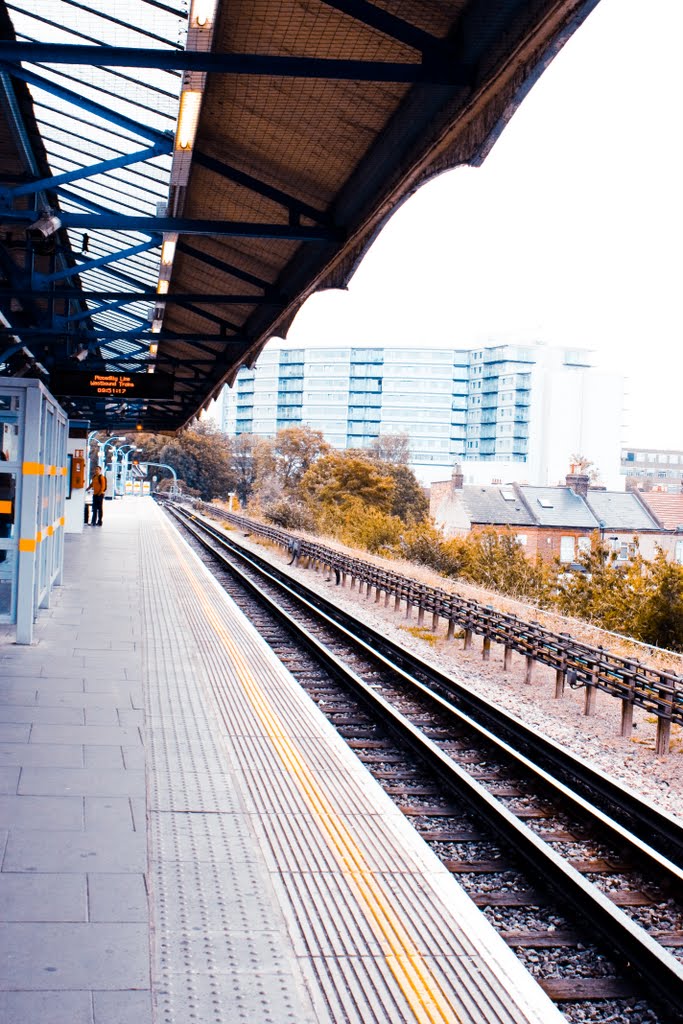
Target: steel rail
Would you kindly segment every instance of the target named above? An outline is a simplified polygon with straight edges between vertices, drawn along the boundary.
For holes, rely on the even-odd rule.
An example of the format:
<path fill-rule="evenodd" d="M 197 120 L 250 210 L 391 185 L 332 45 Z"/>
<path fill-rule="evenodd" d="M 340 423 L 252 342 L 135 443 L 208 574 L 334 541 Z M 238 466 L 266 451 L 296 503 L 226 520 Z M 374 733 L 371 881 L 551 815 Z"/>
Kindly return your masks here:
<path fill-rule="evenodd" d="M 683 824 L 670 814 L 655 806 L 559 744 L 531 729 L 515 716 L 474 693 L 456 679 L 421 659 L 319 594 L 315 594 L 267 561 L 233 543 L 204 519 L 192 514 L 192 518 L 259 572 L 265 574 L 278 587 L 285 586 L 298 601 L 306 602 L 309 611 L 321 618 L 361 648 L 366 655 L 386 666 L 437 703 L 443 699 L 454 714 L 509 756 L 513 756 L 528 769 L 545 776 L 560 788 L 564 786 L 563 780 L 580 789 L 590 799 L 592 807 L 615 826 L 615 839 L 621 831 L 638 839 L 648 857 L 650 851 L 675 868 L 671 881 L 683 885 Z M 605 809 L 617 809 L 622 817 L 617 821 Z M 582 799 L 574 789 L 571 796 L 578 802 Z M 313 603 L 306 600 L 306 595 L 313 597 Z"/>
<path fill-rule="evenodd" d="M 175 508 L 172 513 L 187 526 L 198 540 L 234 574 L 239 573 L 240 581 L 336 677 L 352 687 L 365 703 L 374 707 L 397 734 L 408 743 L 434 768 L 450 789 L 455 791 L 505 839 L 534 871 L 538 879 L 552 890 L 560 901 L 574 913 L 579 912 L 602 936 L 612 949 L 616 948 L 630 962 L 660 1000 L 683 1006 L 683 966 L 639 926 L 550 847 L 403 715 L 341 661 L 252 580 L 242 574 L 214 545 L 218 543 L 311 613 L 398 674 L 402 680 L 424 693 L 460 721 L 473 725 L 481 733 L 483 729 L 444 699 L 374 650 L 370 644 L 337 621 L 337 608 L 332 616 L 318 604 L 330 604 L 315 594 L 312 602 L 298 591 L 306 589 L 290 580 L 279 579 L 268 563 L 231 542 L 214 527 L 192 513 Z M 602 829 L 607 827 L 622 845 L 627 842 L 635 849 L 639 860 L 648 859 L 652 868 L 680 887 L 683 874 L 679 868 L 589 804 L 516 751 L 512 751 L 516 759 L 566 798 L 570 797 L 583 813 L 592 813 Z M 502 750 L 510 747 L 485 728 L 482 733 Z M 209 534 L 214 544 L 201 537 L 200 529 Z M 377 634 L 363 626 L 365 637 Z"/>
<path fill-rule="evenodd" d="M 565 680 L 572 688 L 585 687 L 588 700 L 600 689 L 622 701 L 622 735 L 635 705 L 657 716 L 656 753 L 666 753 L 672 723 L 683 725 L 683 676 L 649 667 L 632 658 L 627 658 L 573 639 L 568 634 L 552 632 L 535 622 L 526 622 L 511 614 L 502 612 L 440 589 L 421 583 L 392 571 L 259 522 L 201 503 L 211 513 L 284 546 L 295 545 L 299 557 L 323 563 L 343 575 L 348 575 L 394 598 L 396 603 L 404 601 L 407 609 L 417 607 L 419 616 L 430 612 L 435 623 L 440 618 L 448 622 L 448 637 L 452 637 L 456 626 L 464 629 L 466 645 L 473 634 L 481 635 L 487 643 L 494 642 L 527 658 L 553 668 L 563 687 Z"/>

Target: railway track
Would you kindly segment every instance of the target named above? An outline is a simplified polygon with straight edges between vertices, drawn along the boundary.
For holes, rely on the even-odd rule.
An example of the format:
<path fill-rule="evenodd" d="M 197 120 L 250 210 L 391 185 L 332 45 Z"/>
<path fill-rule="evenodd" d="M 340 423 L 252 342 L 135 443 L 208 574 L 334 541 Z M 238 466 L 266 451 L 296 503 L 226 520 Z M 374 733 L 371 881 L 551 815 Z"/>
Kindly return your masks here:
<path fill-rule="evenodd" d="M 168 507 L 171 513 L 204 554 L 228 592 L 424 838 L 571 1021 L 658 1024 L 683 1021 L 683 829 L 677 821 L 595 771 L 585 763 L 417 659 L 229 539 L 223 531 L 183 507 Z"/>

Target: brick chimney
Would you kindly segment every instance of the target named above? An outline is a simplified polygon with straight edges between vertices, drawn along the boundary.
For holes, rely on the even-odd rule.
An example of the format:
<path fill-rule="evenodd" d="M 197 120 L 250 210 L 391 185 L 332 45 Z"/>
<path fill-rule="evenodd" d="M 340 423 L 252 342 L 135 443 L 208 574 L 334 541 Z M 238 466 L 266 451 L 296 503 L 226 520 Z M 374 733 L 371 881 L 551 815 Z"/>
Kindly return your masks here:
<path fill-rule="evenodd" d="M 577 473 L 572 471 L 565 477 L 566 486 L 574 490 L 577 495 L 586 498 L 588 493 L 590 479 L 587 474 Z"/>
<path fill-rule="evenodd" d="M 464 483 L 464 476 L 460 464 L 456 463 L 453 468 L 451 480 L 453 490 L 462 490 Z"/>

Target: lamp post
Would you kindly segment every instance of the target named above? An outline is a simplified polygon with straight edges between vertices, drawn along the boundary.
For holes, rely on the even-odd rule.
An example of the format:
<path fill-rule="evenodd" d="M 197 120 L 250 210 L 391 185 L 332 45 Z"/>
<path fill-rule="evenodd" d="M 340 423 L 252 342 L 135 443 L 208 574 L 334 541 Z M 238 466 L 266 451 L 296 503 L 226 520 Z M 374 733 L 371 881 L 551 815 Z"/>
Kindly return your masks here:
<path fill-rule="evenodd" d="M 106 448 L 111 444 L 117 441 L 126 441 L 126 436 L 112 436 L 104 441 L 103 443 L 98 443 L 98 465 L 99 463 L 106 478 L 107 475 L 105 457 Z M 115 495 L 115 482 L 116 474 L 114 466 L 111 494 L 112 499 Z"/>
<path fill-rule="evenodd" d="M 172 492 L 178 493 L 178 481 L 177 474 L 174 468 L 167 464 L 162 464 L 154 462 L 146 462 L 145 464 L 147 467 L 154 466 L 158 468 L 163 468 L 168 470 L 172 473 L 174 484 L 173 482 Z"/>
<path fill-rule="evenodd" d="M 113 436 L 102 442 L 98 442 L 98 460 L 104 468 L 104 459 L 106 447 L 111 444 L 117 441 L 126 441 L 126 436 Z"/>
<path fill-rule="evenodd" d="M 117 453 L 122 452 L 122 457 L 121 467 L 118 476 L 120 494 L 125 495 L 128 478 L 129 468 L 129 457 L 133 452 L 143 450 L 138 447 L 131 444 L 121 446 L 117 449 Z M 123 451 L 124 447 L 128 450 Z"/>

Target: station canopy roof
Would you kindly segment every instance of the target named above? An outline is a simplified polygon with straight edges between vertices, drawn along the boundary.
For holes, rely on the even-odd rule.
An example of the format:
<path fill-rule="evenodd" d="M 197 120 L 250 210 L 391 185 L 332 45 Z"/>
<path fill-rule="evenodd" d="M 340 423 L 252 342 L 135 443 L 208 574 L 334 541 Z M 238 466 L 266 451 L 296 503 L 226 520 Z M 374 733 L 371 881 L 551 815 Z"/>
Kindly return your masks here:
<path fill-rule="evenodd" d="M 527 90 L 599 0 L 192 0 L 189 7 L 180 0 L 0 0 L 0 376 L 39 375 L 73 418 L 87 419 L 97 428 L 174 431 L 192 420 L 245 363 L 251 365 L 271 335 L 283 335 L 305 299 L 318 289 L 344 287 L 387 217 L 424 181 L 449 167 L 481 163 Z"/>

